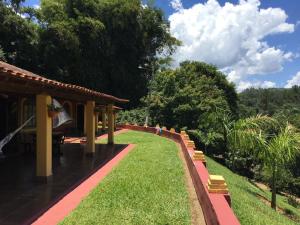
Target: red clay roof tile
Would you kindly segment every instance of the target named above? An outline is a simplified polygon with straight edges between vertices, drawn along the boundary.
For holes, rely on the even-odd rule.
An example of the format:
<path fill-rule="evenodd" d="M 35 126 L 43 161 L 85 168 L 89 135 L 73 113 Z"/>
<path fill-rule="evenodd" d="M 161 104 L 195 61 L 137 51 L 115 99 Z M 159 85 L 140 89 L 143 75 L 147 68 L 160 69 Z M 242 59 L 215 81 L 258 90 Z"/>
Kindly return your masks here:
<path fill-rule="evenodd" d="M 38 82 L 40 84 L 53 86 L 57 88 L 65 89 L 79 92 L 84 94 L 89 95 L 92 97 L 98 97 L 115 102 L 125 103 L 129 101 L 125 99 L 122 99 L 109 95 L 99 92 L 94 91 L 86 88 L 75 85 L 69 84 L 64 83 L 53 80 L 48 79 L 42 76 L 35 74 L 31 72 L 17 67 L 9 64 L 2 61 L 0 61 L 0 71 L 3 74 L 14 77 L 16 77 L 23 80 L 30 81 Z"/>

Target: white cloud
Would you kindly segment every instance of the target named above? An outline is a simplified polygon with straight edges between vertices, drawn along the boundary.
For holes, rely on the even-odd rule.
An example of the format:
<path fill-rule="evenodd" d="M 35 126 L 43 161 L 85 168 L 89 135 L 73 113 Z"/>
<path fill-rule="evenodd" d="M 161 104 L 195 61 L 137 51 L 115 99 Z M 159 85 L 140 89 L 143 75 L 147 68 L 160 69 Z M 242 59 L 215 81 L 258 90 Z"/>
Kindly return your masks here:
<path fill-rule="evenodd" d="M 174 56 L 176 63 L 186 60 L 193 60 L 202 61 L 213 64 L 219 67 L 222 71 L 227 73 L 229 80 L 237 83 L 245 79 L 251 75 L 275 73 L 282 70 L 284 62 L 293 58 L 295 56 L 290 52 L 286 52 L 279 48 L 269 45 L 264 38 L 270 35 L 294 32 L 295 26 L 286 22 L 287 18 L 286 12 L 279 8 L 260 9 L 260 0 L 240 0 L 239 4 L 226 3 L 223 7 L 215 0 L 209 0 L 205 3 L 199 3 L 188 9 L 184 9 L 181 4 L 180 9 L 175 12 L 169 17 L 170 25 L 170 29 L 173 36 L 182 41 L 182 46 L 180 46 Z M 177 2 L 181 2 L 173 0 L 170 4 Z"/>
<path fill-rule="evenodd" d="M 183 10 L 183 8 L 182 1 L 180 0 L 171 0 L 170 3 L 171 6 L 174 10 L 179 11 Z"/>
<path fill-rule="evenodd" d="M 300 71 L 293 77 L 291 78 L 293 79 L 288 80 L 286 86 L 285 84 L 285 88 L 290 88 L 296 85 L 299 86 L 300 86 Z"/>
<path fill-rule="evenodd" d="M 252 82 L 248 81 L 240 81 L 237 86 L 237 91 L 240 92 L 244 91 L 245 89 L 252 88 L 272 88 L 276 87 L 276 84 L 274 82 L 270 81 L 256 81 Z"/>

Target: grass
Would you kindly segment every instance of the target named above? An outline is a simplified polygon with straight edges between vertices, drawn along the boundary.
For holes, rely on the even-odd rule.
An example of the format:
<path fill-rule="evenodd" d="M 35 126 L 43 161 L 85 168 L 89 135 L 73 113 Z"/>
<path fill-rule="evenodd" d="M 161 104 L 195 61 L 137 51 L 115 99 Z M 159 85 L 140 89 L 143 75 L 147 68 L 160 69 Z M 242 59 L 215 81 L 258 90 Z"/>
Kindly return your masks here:
<path fill-rule="evenodd" d="M 120 163 L 80 204 L 72 213 L 61 222 L 62 225 L 78 224 L 82 225 L 86 224 L 91 225 L 102 225 L 151 224 L 191 224 L 189 202 L 188 195 L 185 183 L 183 166 L 178 154 L 178 149 L 175 143 L 169 140 L 152 134 L 131 131 L 115 136 L 116 143 L 132 143 L 138 145 Z"/>
<path fill-rule="evenodd" d="M 270 200 L 271 198 L 271 192 L 263 191 L 250 183 L 247 179 L 234 173 L 227 168 L 219 164 L 213 160 L 207 157 L 207 163 L 210 174 L 216 174 L 223 175 L 228 185 L 232 200 L 232 206 L 236 215 L 239 219 L 242 225 L 288 225 L 300 224 L 300 221 L 297 223 L 293 221 L 285 216 L 273 210 L 258 198 L 257 197 L 257 193 L 265 197 Z M 300 219 L 300 211 L 287 203 L 287 198 L 277 194 L 277 205 L 282 208 L 288 210 L 293 214 L 298 216 Z"/>

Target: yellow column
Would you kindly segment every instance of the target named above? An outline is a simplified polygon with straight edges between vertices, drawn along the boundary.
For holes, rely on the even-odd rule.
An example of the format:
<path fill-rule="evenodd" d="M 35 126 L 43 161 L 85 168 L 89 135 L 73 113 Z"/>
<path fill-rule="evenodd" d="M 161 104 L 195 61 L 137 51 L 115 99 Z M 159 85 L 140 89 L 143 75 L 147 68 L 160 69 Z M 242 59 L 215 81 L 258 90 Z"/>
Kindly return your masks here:
<path fill-rule="evenodd" d="M 102 131 L 105 131 L 106 127 L 106 108 L 104 107 L 101 108 L 102 120 Z"/>
<path fill-rule="evenodd" d="M 48 116 L 48 109 L 47 105 L 52 104 L 51 96 L 45 94 L 41 94 L 36 96 L 36 143 L 37 147 L 36 160 L 36 175 L 39 177 L 48 177 L 52 175 L 52 118 Z"/>
<path fill-rule="evenodd" d="M 87 137 L 86 152 L 89 153 L 94 153 L 95 151 L 95 112 L 94 114 L 95 102 L 93 101 L 87 101 L 86 106 L 86 139 Z"/>
<path fill-rule="evenodd" d="M 113 104 L 109 104 L 107 107 L 108 119 L 108 144 L 114 144 L 114 125 L 113 108 Z"/>

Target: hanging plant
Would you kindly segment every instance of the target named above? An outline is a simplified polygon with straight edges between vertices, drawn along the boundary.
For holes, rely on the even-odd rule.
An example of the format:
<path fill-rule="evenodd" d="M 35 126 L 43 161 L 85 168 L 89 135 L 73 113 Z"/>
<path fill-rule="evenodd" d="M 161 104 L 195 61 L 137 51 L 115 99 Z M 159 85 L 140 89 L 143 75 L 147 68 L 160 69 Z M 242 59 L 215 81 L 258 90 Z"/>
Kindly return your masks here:
<path fill-rule="evenodd" d="M 58 114 L 63 111 L 63 107 L 59 107 L 54 105 L 55 104 L 50 104 L 46 106 L 48 107 L 48 113 L 49 117 L 53 118 L 54 117 Z"/>

